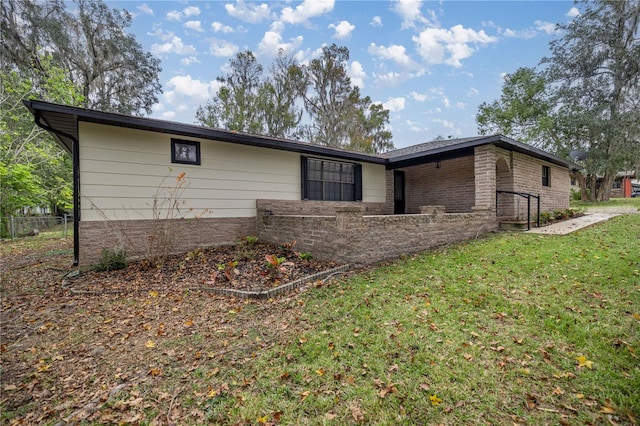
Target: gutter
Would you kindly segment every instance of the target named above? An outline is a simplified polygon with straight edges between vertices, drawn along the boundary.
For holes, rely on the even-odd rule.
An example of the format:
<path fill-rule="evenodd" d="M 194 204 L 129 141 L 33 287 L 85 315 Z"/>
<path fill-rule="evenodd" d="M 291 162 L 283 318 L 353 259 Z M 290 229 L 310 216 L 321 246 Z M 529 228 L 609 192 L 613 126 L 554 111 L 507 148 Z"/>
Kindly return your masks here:
<path fill-rule="evenodd" d="M 36 109 L 34 112 L 34 121 L 36 125 L 47 131 L 57 135 L 59 137 L 64 137 L 70 139 L 73 143 L 72 155 L 73 169 L 73 192 L 74 234 L 74 255 L 73 266 L 78 266 L 79 262 L 79 243 L 80 201 L 79 193 L 80 187 L 79 158 L 79 146 L 78 139 L 72 135 L 54 128 L 42 121 L 43 119 L 40 111 Z"/>

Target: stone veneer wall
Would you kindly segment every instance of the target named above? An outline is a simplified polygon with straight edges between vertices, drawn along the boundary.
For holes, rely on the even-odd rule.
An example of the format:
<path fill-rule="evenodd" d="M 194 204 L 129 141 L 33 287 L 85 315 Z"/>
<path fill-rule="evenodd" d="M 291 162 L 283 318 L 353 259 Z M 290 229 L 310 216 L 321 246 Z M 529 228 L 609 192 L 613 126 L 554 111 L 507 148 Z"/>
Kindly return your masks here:
<path fill-rule="evenodd" d="M 79 234 L 80 240 L 80 249 L 79 264 L 83 266 L 95 263 L 100 259 L 103 248 L 113 250 L 118 246 L 123 246 L 129 258 L 136 258 L 144 255 L 146 243 L 166 221 L 139 220 L 81 221 Z M 171 233 L 173 236 L 172 253 L 184 253 L 197 248 L 235 243 L 242 237 L 250 235 L 256 235 L 256 217 L 237 217 L 235 218 L 216 218 L 180 219 L 170 220 Z"/>
<path fill-rule="evenodd" d="M 444 213 L 444 206 L 427 206 L 422 209 L 425 214 L 405 215 L 364 215 L 366 209 L 362 206 L 337 207 L 333 215 L 294 215 L 272 214 L 273 210 L 266 209 L 266 203 L 258 203 L 257 231 L 260 240 L 277 244 L 282 242 L 297 240 L 296 250 L 312 253 L 315 258 L 322 260 L 331 260 L 362 265 L 370 264 L 429 249 L 438 246 L 474 238 L 496 229 L 497 223 L 495 216 L 491 210 L 484 208 L 474 208 L 472 213 Z"/>

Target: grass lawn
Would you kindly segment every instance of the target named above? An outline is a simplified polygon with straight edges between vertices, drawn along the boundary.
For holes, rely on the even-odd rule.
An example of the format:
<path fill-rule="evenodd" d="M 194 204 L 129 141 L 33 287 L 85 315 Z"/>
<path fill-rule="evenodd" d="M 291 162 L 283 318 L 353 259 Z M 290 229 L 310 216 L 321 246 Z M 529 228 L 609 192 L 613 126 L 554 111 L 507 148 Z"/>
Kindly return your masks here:
<path fill-rule="evenodd" d="M 571 207 L 580 207 L 584 208 L 595 207 L 635 207 L 640 211 L 640 196 L 635 198 L 613 198 L 607 201 L 597 202 L 588 202 L 577 200 L 570 200 Z"/>
<path fill-rule="evenodd" d="M 446 424 L 564 424 L 637 424 L 640 412 L 640 215 L 625 215 L 565 236 L 505 233 L 411 257 L 309 287 L 304 291 L 265 301 L 242 301 L 193 292 L 163 293 L 161 289 L 142 294 L 86 296 L 71 293 L 53 279 L 61 273 L 50 255 L 38 263 L 2 271 L 2 394 L 0 400 L 1 422 L 55 424 L 62 420 L 98 423 L 177 424 Z M 3 260 L 18 253 L 28 259 L 34 249 L 16 242 L 1 245 Z M 39 247 L 44 253 L 64 249 L 59 245 Z"/>

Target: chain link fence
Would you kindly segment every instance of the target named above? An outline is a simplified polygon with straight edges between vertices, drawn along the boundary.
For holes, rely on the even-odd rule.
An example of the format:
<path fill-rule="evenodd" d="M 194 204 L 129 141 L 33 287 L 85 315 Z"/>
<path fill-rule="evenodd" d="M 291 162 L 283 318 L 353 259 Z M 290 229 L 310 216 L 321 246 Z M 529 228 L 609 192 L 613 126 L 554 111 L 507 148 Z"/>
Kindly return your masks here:
<path fill-rule="evenodd" d="M 4 217 L 0 218 L 2 238 L 10 239 L 14 239 L 32 235 L 36 235 L 45 232 L 60 232 L 65 239 L 72 231 L 73 216 L 64 214 L 63 216 L 18 216 Z"/>

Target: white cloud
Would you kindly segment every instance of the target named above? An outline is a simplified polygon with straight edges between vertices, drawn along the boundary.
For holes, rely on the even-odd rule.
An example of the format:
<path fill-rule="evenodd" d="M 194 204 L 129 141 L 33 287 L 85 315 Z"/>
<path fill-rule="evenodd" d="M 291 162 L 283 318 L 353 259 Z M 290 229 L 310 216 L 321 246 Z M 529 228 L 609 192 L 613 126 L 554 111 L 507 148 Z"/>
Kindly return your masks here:
<path fill-rule="evenodd" d="M 465 28 L 461 25 L 457 25 L 449 29 L 437 28 L 429 28 L 424 30 L 417 36 L 411 37 L 417 45 L 420 55 L 430 64 L 440 64 L 444 63 L 456 67 L 461 67 L 462 65 L 460 61 L 471 56 L 479 45 L 484 45 L 495 42 L 497 38 L 487 35 L 484 30 L 476 31 L 469 28 Z"/>
<path fill-rule="evenodd" d="M 413 91 L 409 93 L 409 96 L 414 100 L 418 102 L 424 102 L 428 100 L 429 100 L 429 95 L 420 93 Z"/>
<path fill-rule="evenodd" d="M 446 108 L 450 108 L 450 101 L 448 97 L 443 95 L 442 102 L 445 107 Z"/>
<path fill-rule="evenodd" d="M 211 26 L 215 33 L 232 33 L 235 31 L 232 27 L 225 25 L 220 22 L 214 21 L 211 25 Z"/>
<path fill-rule="evenodd" d="M 479 90 L 473 87 L 471 87 L 467 92 L 467 97 L 472 97 L 477 96 L 480 94 Z"/>
<path fill-rule="evenodd" d="M 376 80 L 376 82 L 380 82 L 389 85 L 394 85 L 399 83 L 401 79 L 401 74 L 396 72 L 389 72 L 384 74 L 380 74 L 374 73 L 374 76 Z"/>
<path fill-rule="evenodd" d="M 466 107 L 466 103 L 460 102 L 456 102 L 456 104 L 455 104 L 458 109 L 465 109 Z"/>
<path fill-rule="evenodd" d="M 383 25 L 382 20 L 380 16 L 374 16 L 370 24 L 373 27 L 382 27 Z"/>
<path fill-rule="evenodd" d="M 351 63 L 347 73 L 350 78 L 353 85 L 361 88 L 361 89 L 365 87 L 364 80 L 367 76 L 366 72 L 365 72 L 361 63 L 357 61 Z"/>
<path fill-rule="evenodd" d="M 151 47 L 151 51 L 155 56 L 160 56 L 167 54 L 192 55 L 196 53 L 196 49 L 191 45 L 186 45 L 182 42 L 181 38 L 173 35 L 169 42 L 161 44 L 153 44 Z"/>
<path fill-rule="evenodd" d="M 406 53 L 406 47 L 399 45 L 392 45 L 388 47 L 382 46 L 378 46 L 374 43 L 371 43 L 368 48 L 368 53 L 386 59 L 392 60 L 398 64 L 408 68 L 412 66 L 413 62 Z"/>
<path fill-rule="evenodd" d="M 442 125 L 444 127 L 449 129 L 453 129 L 455 127 L 455 123 L 452 122 L 444 119 L 435 118 L 437 119 L 432 119 L 431 121 Z"/>
<path fill-rule="evenodd" d="M 161 114 L 162 118 L 171 119 L 176 117 L 176 111 L 181 112 L 186 112 L 192 110 L 194 106 L 201 105 L 216 94 L 221 84 L 215 80 L 208 82 L 194 79 L 189 75 L 181 75 L 173 77 L 164 84 L 165 91 L 162 96 L 163 102 L 156 111 L 165 111 Z"/>
<path fill-rule="evenodd" d="M 183 25 L 187 28 L 196 31 L 201 32 L 205 31 L 202 29 L 201 22 L 202 21 L 188 21 Z"/>
<path fill-rule="evenodd" d="M 199 7 L 195 6 L 190 6 L 186 8 L 183 11 L 184 16 L 188 17 L 193 16 L 197 16 L 200 14 L 200 10 Z"/>
<path fill-rule="evenodd" d="M 248 23 L 258 23 L 264 20 L 272 19 L 272 13 L 268 4 L 265 3 L 259 4 L 252 2 L 248 4 L 243 1 L 245 0 L 237 0 L 235 5 L 233 4 L 225 4 L 225 9 L 229 15 Z"/>
<path fill-rule="evenodd" d="M 136 7 L 142 14 L 150 15 L 154 15 L 154 11 L 145 3 Z"/>
<path fill-rule="evenodd" d="M 172 21 L 179 21 L 182 19 L 182 15 L 181 12 L 174 10 L 167 12 L 166 16 L 167 20 Z"/>
<path fill-rule="evenodd" d="M 511 38 L 530 39 L 536 36 L 538 34 L 533 30 L 529 29 L 519 30 L 521 31 L 513 30 L 512 30 L 508 28 L 504 30 L 503 35 L 506 37 Z"/>
<path fill-rule="evenodd" d="M 437 27 L 438 25 L 435 13 L 431 10 L 428 11 L 432 19 L 428 19 L 422 15 L 421 10 L 423 2 L 422 0 L 394 0 L 393 11 L 397 13 L 403 20 L 401 29 L 416 28 L 415 22 L 428 26 L 432 26 Z"/>
<path fill-rule="evenodd" d="M 194 63 L 201 63 L 199 59 L 197 57 L 193 56 L 190 56 L 186 58 L 182 58 L 180 61 L 183 65 L 187 65 L 187 66 Z"/>
<path fill-rule="evenodd" d="M 572 7 L 565 15 L 571 18 L 574 18 L 580 15 L 580 11 L 576 7 Z"/>
<path fill-rule="evenodd" d="M 258 49 L 261 55 L 269 57 L 277 57 L 279 50 L 292 51 L 298 48 L 303 43 L 303 36 L 298 36 L 288 42 L 284 42 L 281 33 L 284 29 L 284 25 L 279 21 L 275 21 L 271 26 L 269 31 L 266 31 L 261 41 L 259 42 Z"/>
<path fill-rule="evenodd" d="M 405 123 L 412 132 L 425 132 L 429 130 L 428 127 L 424 127 L 419 124 L 421 123 L 417 123 L 411 120 L 406 120 Z"/>
<path fill-rule="evenodd" d="M 355 25 L 352 24 L 347 21 L 342 21 L 337 25 L 332 24 L 328 25 L 328 29 L 334 29 L 335 31 L 333 37 L 340 39 L 346 39 L 351 36 L 351 32 L 355 29 Z"/>
<path fill-rule="evenodd" d="M 172 21 L 181 21 L 185 17 L 196 16 L 200 14 L 200 9 L 195 6 L 191 6 L 186 8 L 182 11 L 172 10 L 167 12 L 166 16 L 167 20 Z"/>
<path fill-rule="evenodd" d="M 401 111 L 405 109 L 405 98 L 401 97 L 397 97 L 393 98 L 389 98 L 386 102 L 383 103 L 383 108 L 393 112 Z"/>
<path fill-rule="evenodd" d="M 209 53 L 215 56 L 222 57 L 230 57 L 235 55 L 239 50 L 238 46 L 230 42 L 223 40 L 214 39 L 210 42 L 209 49 Z"/>
<path fill-rule="evenodd" d="M 334 8 L 334 0 L 305 0 L 294 9 L 287 7 L 282 9 L 280 20 L 286 23 L 295 24 L 301 24 L 306 23 L 308 19 L 328 13 Z"/>
<path fill-rule="evenodd" d="M 551 35 L 556 33 L 556 24 L 544 21 L 538 20 L 537 19 L 534 23 L 537 30 L 543 31 L 547 34 Z"/>

